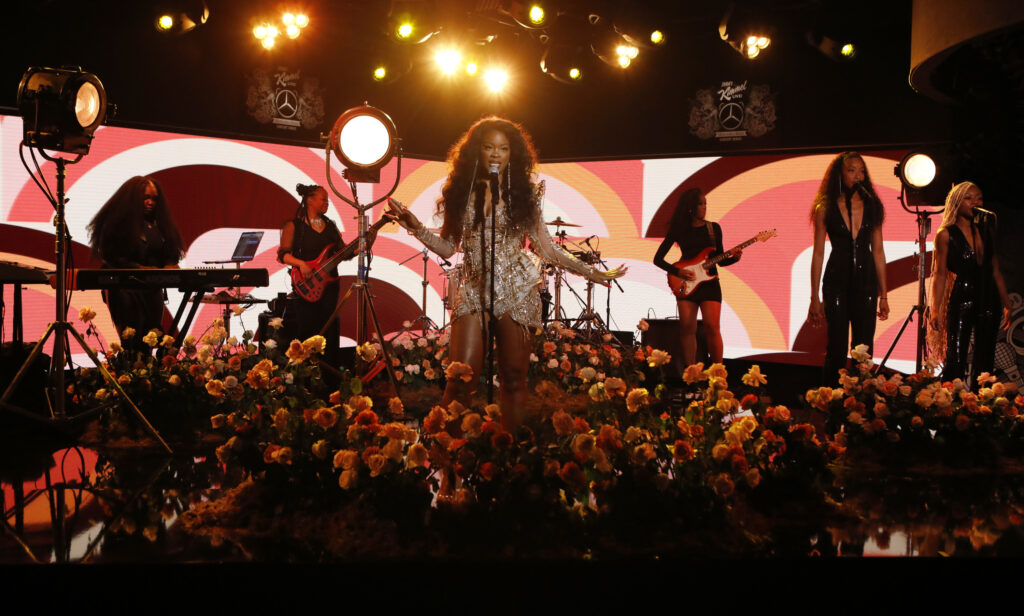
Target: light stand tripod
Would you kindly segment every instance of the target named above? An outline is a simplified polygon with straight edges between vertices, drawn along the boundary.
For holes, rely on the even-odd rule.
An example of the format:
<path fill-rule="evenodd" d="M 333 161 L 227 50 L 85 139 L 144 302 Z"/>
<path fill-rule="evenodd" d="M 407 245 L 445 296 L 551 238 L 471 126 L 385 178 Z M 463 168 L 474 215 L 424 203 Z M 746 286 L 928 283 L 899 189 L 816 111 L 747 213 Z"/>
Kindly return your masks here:
<path fill-rule="evenodd" d="M 440 329 L 436 323 L 427 315 L 427 301 L 429 284 L 428 279 L 428 274 L 429 250 L 425 247 L 417 253 L 422 256 L 422 264 L 423 268 L 421 286 L 422 284 L 422 314 L 412 321 L 414 324 L 418 322 L 422 324 L 422 331 L 432 329 L 436 330 Z M 414 254 L 397 265 L 401 266 L 418 256 Z"/>
<path fill-rule="evenodd" d="M 54 205 L 56 209 L 55 224 L 56 239 L 55 246 L 56 283 L 55 300 L 55 320 L 51 322 L 12 381 L 0 397 L 0 407 L 33 419 L 38 419 L 36 415 L 7 403 L 42 351 L 49 336 L 54 335 L 53 353 L 49 371 L 50 380 L 53 385 L 48 399 L 52 421 L 62 423 L 67 422 L 66 407 L 65 364 L 69 358 L 65 355 L 69 348 L 68 335 L 73 336 L 79 346 L 88 356 L 108 383 L 131 408 L 147 429 L 169 454 L 172 450 L 99 359 L 96 353 L 87 344 L 79 332 L 67 321 L 68 299 L 66 294 L 67 256 L 67 235 L 65 215 L 65 189 L 66 165 L 80 162 L 81 154 L 71 161 L 58 157 L 50 157 L 39 147 L 40 155 L 57 165 L 57 193 Z"/>
<path fill-rule="evenodd" d="M 915 314 L 919 315 L 917 326 L 915 372 L 919 372 L 922 367 L 926 343 L 927 327 L 925 316 L 926 305 L 925 282 L 927 276 L 926 253 L 926 239 L 931 230 L 931 221 L 930 216 L 942 212 L 924 209 L 920 206 L 911 207 L 906 204 L 905 195 L 905 186 L 901 186 L 899 200 L 904 210 L 916 216 L 918 232 L 918 247 L 916 268 L 918 276 L 918 293 L 917 302 L 910 310 L 892 343 L 881 361 L 874 369 L 874 374 L 878 374 L 885 365 Z"/>
<path fill-rule="evenodd" d="M 382 197 L 364 205 L 359 203 L 356 182 L 360 180 L 365 180 L 371 176 L 362 174 L 357 169 L 346 168 L 343 174 L 349 184 L 353 199 L 346 198 L 335 186 L 331 176 L 330 155 L 333 138 L 328 141 L 326 149 L 326 176 L 330 187 L 336 196 L 354 207 L 358 213 L 359 227 L 358 273 L 356 280 L 338 303 L 332 316 L 324 325 L 321 333 L 327 330 L 332 319 L 336 319 L 342 307 L 354 292 L 356 300 L 356 311 L 357 345 L 367 342 L 366 319 L 367 312 L 372 319 L 377 337 L 381 344 L 387 374 L 396 394 L 399 390 L 387 345 L 377 316 L 369 283 L 369 267 L 370 257 L 367 236 L 369 225 L 367 212 L 393 194 L 401 178 L 401 147 L 397 148 L 397 167 L 394 185 Z M 379 171 L 377 177 L 379 182 Z"/>

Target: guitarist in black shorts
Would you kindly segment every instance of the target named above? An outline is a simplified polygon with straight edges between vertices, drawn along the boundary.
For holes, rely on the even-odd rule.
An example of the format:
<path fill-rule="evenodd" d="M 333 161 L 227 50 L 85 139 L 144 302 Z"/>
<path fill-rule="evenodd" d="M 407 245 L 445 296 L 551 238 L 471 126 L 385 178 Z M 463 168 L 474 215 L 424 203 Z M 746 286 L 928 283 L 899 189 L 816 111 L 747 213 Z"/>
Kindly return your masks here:
<path fill-rule="evenodd" d="M 707 202 L 701 188 L 693 188 L 681 193 L 677 207 L 671 219 L 668 232 L 653 258 L 653 263 L 670 274 L 686 280 L 694 280 L 694 274 L 666 261 L 665 257 L 674 244 L 678 244 L 684 261 L 695 258 L 708 247 L 715 248 L 709 256 L 713 257 L 724 253 L 720 224 L 706 221 Z M 723 356 L 723 342 L 720 327 L 722 294 L 720 283 L 716 277 L 701 283 L 688 295 L 677 295 L 684 365 L 688 366 L 696 363 L 697 342 L 696 337 L 698 308 L 702 317 L 709 355 L 714 363 L 721 363 Z M 743 250 L 735 248 L 719 264 L 725 266 L 731 265 L 740 259 Z M 707 273 L 715 277 L 718 271 L 712 266 Z"/>

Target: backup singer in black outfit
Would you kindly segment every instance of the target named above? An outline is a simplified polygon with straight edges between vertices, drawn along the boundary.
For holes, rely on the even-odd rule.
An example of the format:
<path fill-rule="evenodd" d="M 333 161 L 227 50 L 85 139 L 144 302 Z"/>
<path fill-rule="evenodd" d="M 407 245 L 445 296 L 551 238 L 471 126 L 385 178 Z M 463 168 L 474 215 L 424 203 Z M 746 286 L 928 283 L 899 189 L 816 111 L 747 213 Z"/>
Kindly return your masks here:
<path fill-rule="evenodd" d="M 88 225 L 93 255 L 101 259 L 104 267 L 114 268 L 164 267 L 176 265 L 184 255 L 182 238 L 172 218 L 160 185 L 152 178 L 137 176 L 126 181 L 103 206 Z M 137 331 L 135 338 L 121 341 L 124 346 L 148 352 L 148 346 L 141 342 L 142 337 L 152 329 L 160 329 L 164 306 L 163 290 L 159 289 L 109 289 L 104 292 L 104 297 L 119 335 L 129 326 Z"/>
<path fill-rule="evenodd" d="M 1011 307 L 990 234 L 980 225 L 974 224 L 975 210 L 983 205 L 982 191 L 971 182 L 964 182 L 954 187 L 947 196 L 942 224 L 935 235 L 933 261 L 933 280 L 931 292 L 929 346 L 933 358 L 943 362 L 942 380 L 970 377 L 971 385 L 982 372 L 992 372 L 996 337 L 999 321 L 998 307 L 1002 304 L 1004 324 L 1008 324 Z M 974 351 L 972 360 L 968 366 L 968 352 L 973 334 Z"/>
<path fill-rule="evenodd" d="M 302 199 L 293 219 L 282 226 L 278 255 L 279 262 L 299 269 L 305 278 L 311 278 L 312 270 L 306 261 L 316 260 L 327 246 L 335 247 L 329 254 L 342 249 L 344 244 L 336 224 L 325 216 L 329 204 L 326 190 L 321 186 L 297 184 L 296 190 Z M 289 303 L 284 316 L 285 325 L 288 335 L 302 340 L 319 333 L 330 318 L 332 324 L 325 332 L 326 345 L 323 355 L 328 364 L 334 367 L 339 366 L 339 348 L 340 328 L 335 312 L 339 298 L 340 286 L 336 280 L 327 284 L 320 299 L 315 302 L 309 302 L 296 295 Z M 331 276 L 338 276 L 336 268 L 329 272 Z"/>
<path fill-rule="evenodd" d="M 820 326 L 823 320 L 827 323 L 827 344 L 823 372 L 823 382 L 830 385 L 836 381 L 838 371 L 845 366 L 848 349 L 861 344 L 867 345 L 870 353 L 872 349 L 877 315 L 880 320 L 888 319 L 889 312 L 886 290 L 886 269 L 882 233 L 884 208 L 876 196 L 863 160 L 858 153 L 849 152 L 838 155 L 830 164 L 819 188 L 810 216 L 814 229 L 814 239 L 811 272 L 811 300 L 808 317 L 813 325 Z M 822 286 L 823 302 L 819 299 L 818 292 L 826 234 L 831 244 L 832 250 L 826 269 Z"/>
<path fill-rule="evenodd" d="M 695 276 L 690 272 L 681 270 L 666 261 L 665 257 L 674 244 L 678 244 L 682 253 L 681 260 L 695 259 L 705 248 L 714 247 L 711 257 L 724 253 L 720 224 L 706 221 L 707 201 L 700 188 L 692 188 L 681 194 L 675 211 L 669 225 L 669 231 L 657 250 L 653 260 L 654 264 L 673 275 L 692 280 Z M 713 362 L 722 363 L 724 345 L 720 328 L 722 293 L 718 278 L 701 283 L 690 295 L 677 300 L 680 322 L 680 330 L 684 363 L 688 366 L 696 362 L 696 344 L 697 312 L 699 308 L 703 321 L 709 353 Z M 731 256 L 721 261 L 720 265 L 727 266 L 739 260 L 742 250 L 734 249 Z M 713 266 L 708 272 L 717 276 L 717 269 Z"/>

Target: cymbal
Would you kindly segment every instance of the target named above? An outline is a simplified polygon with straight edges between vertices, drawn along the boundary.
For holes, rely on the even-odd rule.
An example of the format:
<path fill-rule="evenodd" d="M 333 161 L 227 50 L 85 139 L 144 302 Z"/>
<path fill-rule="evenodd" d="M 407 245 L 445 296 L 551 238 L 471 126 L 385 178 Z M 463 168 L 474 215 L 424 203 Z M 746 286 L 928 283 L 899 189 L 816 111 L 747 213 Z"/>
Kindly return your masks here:
<path fill-rule="evenodd" d="M 570 227 L 580 228 L 582 225 L 577 224 L 564 221 L 559 217 L 551 221 L 546 222 L 545 225 L 550 225 Z"/>

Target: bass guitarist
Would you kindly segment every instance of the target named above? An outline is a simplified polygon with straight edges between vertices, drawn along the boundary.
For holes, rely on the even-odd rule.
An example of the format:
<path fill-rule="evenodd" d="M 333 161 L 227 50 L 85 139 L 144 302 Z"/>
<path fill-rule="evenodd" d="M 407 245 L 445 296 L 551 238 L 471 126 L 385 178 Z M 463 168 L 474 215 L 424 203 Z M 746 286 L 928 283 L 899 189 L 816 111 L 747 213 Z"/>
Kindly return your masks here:
<path fill-rule="evenodd" d="M 666 261 L 665 257 L 674 244 L 678 244 L 684 261 L 695 258 L 708 247 L 714 247 L 711 257 L 724 253 L 721 225 L 706 220 L 707 202 L 701 188 L 692 188 L 681 194 L 669 225 L 668 233 L 657 250 L 653 259 L 654 264 L 671 274 L 686 280 L 695 280 L 695 274 Z M 680 333 L 683 352 L 683 361 L 686 366 L 696 363 L 697 342 L 696 337 L 698 308 L 702 316 L 709 354 L 713 362 L 720 363 L 723 357 L 723 343 L 720 327 L 722 294 L 719 280 L 715 277 L 701 283 L 688 295 L 677 295 L 677 303 L 680 320 Z M 719 264 L 723 266 L 731 265 L 740 259 L 742 252 L 741 248 L 734 248 Z M 712 266 L 707 273 L 716 277 L 717 270 Z"/>
<path fill-rule="evenodd" d="M 329 203 L 326 190 L 322 186 L 297 184 L 296 191 L 301 199 L 293 219 L 283 224 L 278 252 L 279 261 L 300 271 L 303 279 L 310 279 L 313 275 L 313 263 L 329 246 L 335 249 L 331 252 L 343 250 L 345 244 L 335 223 L 326 216 Z M 340 285 L 337 280 L 332 280 L 326 284 L 320 297 L 315 301 L 306 301 L 297 292 L 289 302 L 284 314 L 286 342 L 293 338 L 302 340 L 319 333 L 324 324 L 333 317 L 339 299 Z M 339 340 L 340 336 L 339 321 L 334 317 L 333 322 L 325 332 L 326 345 L 323 357 L 330 366 L 337 367 L 340 362 Z M 375 231 L 366 238 L 371 245 L 376 236 Z M 338 276 L 336 267 L 329 272 L 332 278 Z"/>

